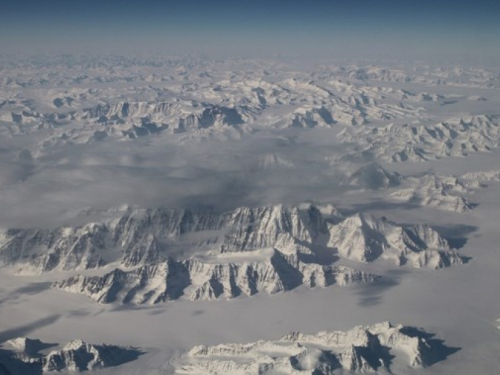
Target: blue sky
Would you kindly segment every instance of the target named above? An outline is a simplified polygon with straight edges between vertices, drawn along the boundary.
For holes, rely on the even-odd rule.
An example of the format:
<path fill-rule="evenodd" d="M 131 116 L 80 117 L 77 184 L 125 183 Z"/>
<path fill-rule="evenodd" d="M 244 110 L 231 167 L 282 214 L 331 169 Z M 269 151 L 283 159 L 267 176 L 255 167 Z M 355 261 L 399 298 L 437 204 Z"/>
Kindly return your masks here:
<path fill-rule="evenodd" d="M 496 58 L 500 56 L 499 38 L 500 34 L 500 1 L 427 0 L 413 1 L 372 0 L 344 1 L 333 0 L 241 1 L 215 0 L 211 1 L 127 0 L 0 0 L 0 46 L 5 53 L 11 50 L 87 50 L 119 52 L 123 50 L 167 50 L 173 53 L 254 54 L 309 54 L 340 57 L 366 57 L 411 58 L 439 56 L 450 59 L 477 56 Z"/>

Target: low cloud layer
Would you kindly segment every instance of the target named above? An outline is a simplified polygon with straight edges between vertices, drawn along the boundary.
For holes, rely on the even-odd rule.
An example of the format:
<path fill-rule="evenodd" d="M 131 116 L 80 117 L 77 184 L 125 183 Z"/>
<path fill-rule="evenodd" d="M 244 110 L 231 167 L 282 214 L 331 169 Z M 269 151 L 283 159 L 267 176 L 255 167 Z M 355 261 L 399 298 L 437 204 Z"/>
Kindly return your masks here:
<path fill-rule="evenodd" d="M 339 188 L 336 170 L 324 159 L 336 150 L 336 146 L 322 146 L 308 139 L 297 139 L 292 133 L 288 137 L 268 135 L 250 135 L 236 141 L 220 141 L 216 140 L 184 144 L 153 142 L 149 139 L 127 142 L 104 141 L 89 145 L 70 145 L 58 147 L 38 159 L 33 159 L 28 150 L 16 148 L 15 143 L 3 152 L 13 157 L 3 158 L 0 179 L 3 199 L 0 203 L 0 225 L 10 227 L 50 227 L 70 222 L 82 209 L 89 208 L 98 210 L 128 204 L 143 207 L 187 207 L 210 206 L 219 211 L 224 211 L 243 205 L 294 203 L 314 198 L 331 197 Z"/>

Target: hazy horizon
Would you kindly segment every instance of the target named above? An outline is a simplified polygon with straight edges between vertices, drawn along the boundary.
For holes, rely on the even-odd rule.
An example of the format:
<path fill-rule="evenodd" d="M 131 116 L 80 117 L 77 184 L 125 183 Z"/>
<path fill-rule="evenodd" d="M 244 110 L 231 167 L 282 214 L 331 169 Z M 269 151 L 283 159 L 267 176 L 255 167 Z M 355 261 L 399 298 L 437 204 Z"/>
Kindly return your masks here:
<path fill-rule="evenodd" d="M 0 6 L 0 55 L 51 53 L 104 53 L 131 54 L 135 53 L 202 54 L 212 57 L 257 57 L 300 56 L 346 58 L 402 59 L 459 62 L 470 62 L 494 65 L 500 62 L 500 49 L 497 39 L 500 35 L 500 26 L 494 17 L 500 10 L 500 5 L 493 1 L 468 2 L 464 1 L 444 1 L 396 2 L 387 0 L 375 2 L 310 1 L 305 3 L 297 1 L 281 2 L 255 1 L 241 4 L 224 0 L 186 3 L 153 0 L 139 1 L 70 1 L 55 0 L 45 1 L 22 0 L 6 2 Z"/>

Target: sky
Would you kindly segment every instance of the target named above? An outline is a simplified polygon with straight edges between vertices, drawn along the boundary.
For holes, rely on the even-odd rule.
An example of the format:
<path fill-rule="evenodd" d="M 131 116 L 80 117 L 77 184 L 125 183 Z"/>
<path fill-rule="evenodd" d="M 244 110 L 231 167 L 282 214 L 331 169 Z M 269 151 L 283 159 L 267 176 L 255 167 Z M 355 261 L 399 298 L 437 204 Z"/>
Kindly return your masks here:
<path fill-rule="evenodd" d="M 331 0 L 245 1 L 215 0 L 209 1 L 127 0 L 0 0 L 0 54 L 16 52 L 104 52 L 123 53 L 148 51 L 175 54 L 206 54 L 216 56 L 272 56 L 276 55 L 351 58 L 419 59 L 434 58 L 495 61 L 500 59 L 500 24 L 497 19 L 500 9 L 500 2 L 491 0 L 468 1 L 460 0 L 425 0 L 415 1 L 369 0 L 347 1 Z"/>

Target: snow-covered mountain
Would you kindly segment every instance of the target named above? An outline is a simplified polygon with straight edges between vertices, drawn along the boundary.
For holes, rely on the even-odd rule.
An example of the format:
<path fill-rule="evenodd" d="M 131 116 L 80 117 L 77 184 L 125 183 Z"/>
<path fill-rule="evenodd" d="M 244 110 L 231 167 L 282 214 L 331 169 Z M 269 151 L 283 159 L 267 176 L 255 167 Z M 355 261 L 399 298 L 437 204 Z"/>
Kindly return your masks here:
<path fill-rule="evenodd" d="M 106 250 L 105 238 L 108 233 L 106 226 L 96 223 L 92 223 L 78 228 L 59 228 L 55 230 L 7 230 L 2 233 L 2 242 L 0 246 L 0 264 L 4 266 L 14 265 L 22 267 L 20 271 L 31 272 L 44 272 L 58 269 L 65 270 L 97 268 L 105 264 L 101 254 Z"/>
<path fill-rule="evenodd" d="M 464 212 L 469 211 L 475 208 L 478 204 L 470 202 L 470 196 L 477 189 L 487 187 L 489 184 L 500 181 L 500 172 L 496 170 L 482 171 L 471 172 L 458 176 L 444 175 L 428 173 L 420 177 L 408 176 L 403 178 L 403 188 L 395 191 L 390 194 L 390 198 L 398 200 L 448 211 L 459 212 Z"/>
<path fill-rule="evenodd" d="M 398 266 L 435 269 L 464 263 L 464 258 L 442 237 L 434 230 L 426 225 L 402 226 L 383 218 L 377 218 L 367 214 L 356 214 L 336 223 L 323 218 L 320 210 L 313 205 L 298 207 L 273 206 L 253 209 L 244 207 L 227 214 L 226 218 L 206 221 L 218 226 L 223 222 L 230 228 L 219 243 L 215 242 L 195 256 L 184 260 L 169 259 L 160 261 L 165 256 L 152 235 L 148 235 L 149 247 L 134 247 L 133 252 L 126 254 L 122 261 L 123 269 L 118 268 L 102 276 L 76 276 L 54 284 L 55 288 L 86 295 L 100 303 L 116 302 L 142 304 L 152 304 L 182 298 L 193 300 L 225 299 L 265 292 L 271 294 L 291 290 L 302 285 L 310 287 L 372 282 L 377 280 L 376 276 L 334 264 L 335 256 L 360 262 L 385 261 Z M 178 231 L 172 227 L 170 234 Z M 134 233 L 129 229 L 124 233 Z M 127 267 L 137 267 L 127 271 Z"/>
<path fill-rule="evenodd" d="M 190 62 L 191 70 L 171 68 L 157 74 L 121 74 L 116 71 L 116 65 L 103 67 L 99 74 L 93 71 L 83 75 L 66 74 L 59 72 L 47 76 L 41 81 L 36 75 L 26 82 L 21 80 L 14 74 L 3 83 L 8 90 L 5 97 L 0 97 L 0 120 L 6 124 L 0 131 L 11 138 L 14 134 L 50 133 L 40 145 L 42 150 L 32 150 L 34 154 L 67 144 L 91 143 L 106 140 L 124 140 L 165 134 L 189 133 L 186 138 L 210 135 L 217 137 L 228 133 L 234 136 L 251 133 L 263 128 L 305 128 L 362 125 L 375 122 L 414 118 L 425 118 L 425 110 L 420 104 L 430 102 L 446 102 L 446 96 L 425 92 L 415 92 L 376 85 L 367 85 L 366 79 L 384 82 L 408 82 L 415 80 L 435 85 L 437 80 L 409 75 L 400 70 L 377 67 L 333 66 L 321 75 L 295 71 L 294 76 L 272 74 L 269 80 L 261 70 L 251 72 L 226 67 L 214 74 L 208 74 L 203 63 L 198 67 Z M 47 86 L 57 85 L 41 95 L 25 98 L 8 94 L 19 88 Z M 85 88 L 80 84 L 106 83 L 125 82 L 133 86 L 121 93 L 111 87 Z M 133 85 L 141 81 L 159 83 L 162 87 Z M 481 78 L 486 81 L 496 78 L 484 71 Z M 476 85 L 480 81 L 471 75 Z"/>
<path fill-rule="evenodd" d="M 265 248 L 275 246 L 282 250 L 290 246 L 294 249 L 297 241 L 311 243 L 321 241 L 327 230 L 326 223 L 320 211 L 316 206 L 309 204 L 294 206 L 279 205 L 253 208 L 245 207 L 238 208 L 228 215 L 227 224 L 230 229 L 224 238 L 218 252 L 231 252 Z"/>
<path fill-rule="evenodd" d="M 292 169 L 295 167 L 293 162 L 286 159 L 275 153 L 267 153 L 258 159 L 257 169 L 262 170 L 288 169 Z"/>
<path fill-rule="evenodd" d="M 488 184 L 488 183 L 500 181 L 500 170 L 491 170 L 487 171 L 470 172 L 460 176 L 460 182 L 465 186 L 472 189 L 481 187 Z"/>
<path fill-rule="evenodd" d="M 348 331 L 325 331 L 312 335 L 295 332 L 291 333 L 276 341 L 267 341 L 263 340 L 247 344 L 224 344 L 213 346 L 198 345 L 192 348 L 182 358 L 175 362 L 176 374 L 195 374 L 199 375 L 220 374 L 236 374 L 240 375 L 261 374 L 302 374 L 367 373 L 389 373 L 401 371 L 405 369 L 428 367 L 443 359 L 452 352 L 438 340 L 429 340 L 429 335 L 425 332 L 412 327 L 394 326 L 386 322 L 368 326 L 358 326 Z"/>
<path fill-rule="evenodd" d="M 126 211 L 116 218 L 96 223 L 91 223 L 78 227 L 65 227 L 52 230 L 7 230 L 3 232 L 2 241 L 0 248 L 0 264 L 5 265 L 18 265 L 26 272 L 45 272 L 53 270 L 66 270 L 89 269 L 100 267 L 106 263 L 103 257 L 109 257 L 113 260 L 120 259 L 125 266 L 135 266 L 140 264 L 157 262 L 163 259 L 161 253 L 166 247 L 165 243 L 186 233 L 194 231 L 216 230 L 221 227 L 224 217 L 214 215 L 209 212 L 194 213 L 188 210 L 164 209 L 151 210 L 147 209 L 136 209 Z"/>
<path fill-rule="evenodd" d="M 119 213 L 118 217 L 88 224 L 78 227 L 65 227 L 52 230 L 4 230 L 0 247 L 0 258 L 2 266 L 13 266 L 23 273 L 36 273 L 57 270 L 82 270 L 98 268 L 113 261 L 119 261 L 123 267 L 128 268 L 164 262 L 172 254 L 179 254 L 184 252 L 215 255 L 245 252 L 273 248 L 286 255 L 299 256 L 313 256 L 315 247 L 329 248 L 332 254 L 338 251 L 340 256 L 361 261 L 370 261 L 378 258 L 389 259 L 399 265 L 436 268 L 461 262 L 456 250 L 450 250 L 445 240 L 436 232 L 425 226 L 405 227 L 363 214 L 352 216 L 340 222 L 338 217 L 333 222 L 328 212 L 324 218 L 320 209 L 310 203 L 296 206 L 277 205 L 253 208 L 243 207 L 219 215 L 207 210 L 196 211 L 164 208 L 158 209 L 132 209 Z M 203 236 L 189 236 L 195 233 L 203 233 Z"/>
<path fill-rule="evenodd" d="M 359 187 L 372 190 L 381 190 L 391 188 L 400 185 L 403 176 L 396 172 L 389 172 L 379 164 L 375 162 L 372 162 L 361 167 L 351 173 L 347 173 L 344 184 L 350 186 Z"/>
<path fill-rule="evenodd" d="M 296 256 L 287 256 L 277 250 L 270 249 L 232 257 L 219 256 L 204 261 L 197 259 L 190 259 L 182 261 L 168 260 L 162 263 L 140 267 L 131 271 L 115 270 L 102 276 L 77 276 L 54 284 L 55 288 L 71 292 L 83 294 L 100 303 L 108 303 L 117 302 L 139 304 L 153 304 L 181 298 L 192 300 L 232 299 L 244 295 L 249 296 L 262 292 L 273 294 L 290 290 L 302 285 L 309 287 L 326 287 L 332 285 L 342 286 L 376 281 L 379 277 L 347 267 L 300 262 Z"/>
<path fill-rule="evenodd" d="M 377 158 L 388 162 L 421 161 L 431 160 L 453 156 L 464 156 L 471 153 L 489 151 L 500 146 L 500 136 L 497 116 L 478 115 L 465 118 L 455 118 L 433 125 L 416 125 L 408 124 L 400 125 L 392 124 L 381 126 L 372 126 L 352 128 L 345 128 L 338 136 L 342 142 L 355 144 L 359 153 L 369 154 Z"/>
<path fill-rule="evenodd" d="M 193 129 L 201 129 L 213 127 L 232 126 L 240 125 L 249 120 L 248 116 L 239 112 L 237 108 L 214 105 L 202 105 L 195 103 L 156 103 L 139 102 L 133 103 L 121 102 L 114 105 L 100 105 L 85 110 L 81 113 L 74 114 L 75 119 L 85 120 L 91 119 L 107 127 L 115 125 L 132 125 L 129 131 L 123 130 L 124 134 L 133 137 L 151 134 L 165 130 L 178 133 Z"/>
<path fill-rule="evenodd" d="M 50 54 L 19 58 L 3 53 L 0 60 L 0 374 L 33 374 L 98 370 L 104 373 L 270 374 L 425 373 L 489 374 L 500 366 L 490 322 L 495 305 L 499 208 L 494 182 L 498 182 L 500 74 L 497 68 L 388 61 L 376 63 L 304 58 L 238 59 L 150 56 L 54 56 Z M 383 323 L 342 332 L 324 332 L 314 335 L 294 333 L 273 341 L 251 341 L 278 337 L 289 328 L 303 330 L 363 325 L 379 318 L 426 324 L 464 350 L 451 361 L 422 371 L 454 351 L 421 330 Z M 146 356 L 128 347 L 87 344 L 78 340 L 59 346 L 75 336 L 95 343 L 103 341 L 149 348 Z M 47 342 L 12 337 L 34 333 Z M 199 344 L 191 350 L 179 358 L 180 351 Z"/>
<path fill-rule="evenodd" d="M 52 351 L 46 356 L 42 358 L 42 371 L 47 372 L 52 372 L 64 370 L 76 371 L 93 370 L 100 368 L 114 366 L 118 365 L 130 359 L 130 354 L 127 349 L 116 346 L 101 344 L 103 345 L 94 345 L 86 343 L 81 340 L 73 340 L 65 345 L 61 350 Z"/>
<path fill-rule="evenodd" d="M 450 248 L 450 244 L 433 229 L 426 225 L 402 226 L 383 218 L 379 219 L 367 214 L 358 214 L 347 218 L 339 224 L 330 226 L 330 234 L 328 246 L 336 248 L 340 256 L 345 258 L 363 262 L 369 262 L 379 259 L 388 260 L 398 265 L 407 265 L 411 267 L 436 269 L 456 264 L 462 264 L 464 260 L 456 250 Z"/>
<path fill-rule="evenodd" d="M 411 186 L 393 192 L 390 197 L 397 200 L 413 203 L 424 206 L 428 206 L 447 211 L 462 212 L 469 211 L 474 208 L 474 204 L 469 201 L 464 195 L 468 194 L 470 183 L 465 184 L 463 179 L 452 176 L 447 176 L 432 174 L 427 174 L 421 177 L 408 177 L 405 179 L 406 185 Z"/>
<path fill-rule="evenodd" d="M 5 349 L 12 353 L 11 357 L 5 360 L 6 368 L 10 368 L 10 373 L 14 374 L 23 373 L 29 374 L 50 373 L 65 371 L 75 372 L 92 371 L 107 367 L 113 367 L 136 359 L 142 353 L 136 349 L 104 344 L 96 345 L 86 343 L 78 339 L 70 341 L 60 349 L 50 351 L 47 355 L 40 351 L 55 344 L 46 344 L 36 339 L 31 339 L 23 337 L 8 340 L 4 345 Z"/>
<path fill-rule="evenodd" d="M 17 356 L 24 358 L 30 358 L 37 357 L 39 351 L 45 347 L 44 343 L 38 339 L 33 339 L 25 337 L 20 337 L 11 339 L 6 342 L 7 347 L 9 347 L 15 351 Z"/>
<path fill-rule="evenodd" d="M 124 266 L 134 266 L 161 261 L 163 253 L 176 246 L 176 241 L 188 233 L 214 231 L 214 236 L 192 243 L 192 247 L 209 246 L 219 252 L 252 250 L 271 247 L 279 243 L 293 246 L 294 238 L 311 243 L 326 227 L 320 212 L 314 206 L 292 207 L 279 205 L 259 208 L 242 207 L 230 212 L 217 215 L 209 211 L 194 212 L 190 210 L 167 209 L 134 209 L 127 211 L 115 219 L 85 225 L 81 227 L 66 227 L 53 230 L 4 230 L 0 251 L 0 258 L 2 265 L 25 265 L 27 269 L 42 272 L 54 270 L 87 269 L 99 267 L 105 263 L 103 257 L 108 255 L 118 257 Z"/>

